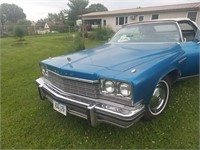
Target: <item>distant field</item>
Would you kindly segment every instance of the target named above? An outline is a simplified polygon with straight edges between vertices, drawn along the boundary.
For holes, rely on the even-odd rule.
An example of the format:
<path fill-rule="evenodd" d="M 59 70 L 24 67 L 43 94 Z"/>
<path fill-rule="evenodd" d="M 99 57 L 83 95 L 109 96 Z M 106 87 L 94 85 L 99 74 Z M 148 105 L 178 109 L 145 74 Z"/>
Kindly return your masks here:
<path fill-rule="evenodd" d="M 179 81 L 173 86 L 172 95 L 169 107 L 162 117 L 149 122 L 142 120 L 131 127 L 127 129 L 119 128 L 111 125 L 101 124 L 95 128 L 88 126 L 87 121 L 71 115 L 66 117 L 54 111 L 50 102 L 40 100 L 35 82 L 35 79 L 41 76 L 40 70 L 38 64 L 39 61 L 50 57 L 66 54 L 73 51 L 74 42 L 70 39 L 70 35 L 64 34 L 56 34 L 52 35 L 34 36 L 25 37 L 25 41 L 20 43 L 14 38 L 5 38 L 1 39 L 1 149 L 48 149 L 52 148 L 63 149 L 90 149 L 94 148 L 109 149 L 182 149 L 199 149 L 199 77 Z M 101 44 L 101 41 L 94 41 L 86 40 L 87 47 L 92 47 Z"/>

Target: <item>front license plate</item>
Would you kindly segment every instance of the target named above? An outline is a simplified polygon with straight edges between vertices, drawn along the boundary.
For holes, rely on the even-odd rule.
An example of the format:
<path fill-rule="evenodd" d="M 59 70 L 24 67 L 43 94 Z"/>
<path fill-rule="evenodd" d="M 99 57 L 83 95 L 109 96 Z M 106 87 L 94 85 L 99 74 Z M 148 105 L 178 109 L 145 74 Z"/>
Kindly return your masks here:
<path fill-rule="evenodd" d="M 57 111 L 66 116 L 67 116 L 67 106 L 63 104 L 56 101 L 53 101 L 53 109 Z"/>

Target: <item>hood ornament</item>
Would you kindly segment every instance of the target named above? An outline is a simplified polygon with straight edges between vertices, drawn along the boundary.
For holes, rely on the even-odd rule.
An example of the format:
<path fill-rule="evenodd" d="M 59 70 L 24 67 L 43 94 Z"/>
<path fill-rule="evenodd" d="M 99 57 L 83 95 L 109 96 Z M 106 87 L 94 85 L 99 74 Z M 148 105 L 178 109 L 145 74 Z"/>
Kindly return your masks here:
<path fill-rule="evenodd" d="M 69 57 L 67 57 L 68 63 L 71 64 L 71 58 Z"/>
<path fill-rule="evenodd" d="M 135 73 L 136 71 L 136 69 L 132 69 L 131 72 L 131 73 Z"/>

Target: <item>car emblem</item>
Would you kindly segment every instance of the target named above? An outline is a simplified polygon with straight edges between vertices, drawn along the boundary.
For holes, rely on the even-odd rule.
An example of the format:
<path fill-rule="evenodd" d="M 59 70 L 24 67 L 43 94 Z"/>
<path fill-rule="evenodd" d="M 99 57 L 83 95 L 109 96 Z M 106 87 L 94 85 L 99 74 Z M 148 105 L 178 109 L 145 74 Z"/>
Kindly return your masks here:
<path fill-rule="evenodd" d="M 136 69 L 131 70 L 131 73 L 135 73 L 136 71 Z"/>
<path fill-rule="evenodd" d="M 68 62 L 70 65 L 71 61 L 71 58 L 67 57 Z"/>

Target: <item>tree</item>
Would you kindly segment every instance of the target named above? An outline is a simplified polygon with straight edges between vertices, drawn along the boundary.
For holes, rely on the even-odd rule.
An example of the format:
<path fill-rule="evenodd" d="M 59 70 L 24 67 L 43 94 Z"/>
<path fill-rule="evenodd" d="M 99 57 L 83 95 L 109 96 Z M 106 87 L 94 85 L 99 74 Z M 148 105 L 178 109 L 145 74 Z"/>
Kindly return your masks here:
<path fill-rule="evenodd" d="M 60 21 L 64 22 L 62 23 L 65 24 L 66 26 L 67 22 L 66 10 L 61 10 L 59 14 L 58 15 L 60 19 Z"/>
<path fill-rule="evenodd" d="M 60 17 L 59 14 L 55 13 L 48 13 L 48 15 L 47 19 L 50 21 L 60 21 Z"/>
<path fill-rule="evenodd" d="M 48 13 L 48 17 L 44 20 L 48 21 L 46 20 L 50 21 L 57 22 L 63 22 L 61 23 L 66 24 L 67 20 L 67 17 L 65 15 L 66 10 L 62 10 L 58 13 Z"/>
<path fill-rule="evenodd" d="M 69 3 L 67 5 L 69 6 L 70 10 L 67 12 L 68 16 L 68 20 L 75 22 L 78 18 L 78 16 L 83 14 L 86 13 L 86 9 L 84 9 L 88 6 L 89 2 L 88 0 L 69 0 Z"/>
<path fill-rule="evenodd" d="M 23 13 L 23 9 L 14 4 L 8 4 L 4 3 L 0 5 L 0 15 L 1 13 L 0 17 L 1 17 L 0 19 L 2 24 L 2 19 L 3 20 L 4 20 L 3 22 L 10 21 L 14 23 L 18 23 L 16 22 L 21 19 L 26 19 L 26 16 L 24 12 Z"/>
<path fill-rule="evenodd" d="M 92 4 L 86 9 L 87 13 L 96 12 L 108 11 L 108 9 L 103 5 L 99 3 L 95 4 Z"/>
<path fill-rule="evenodd" d="M 21 19 L 25 19 L 26 17 L 25 12 L 24 14 L 23 9 L 14 4 L 10 4 L 4 3 L 0 5 L 0 28 L 1 32 L 0 30 L 0 35 L 3 35 L 5 30 L 8 30 L 5 28 L 5 24 L 9 22 L 9 24 L 13 24 L 17 23 L 17 21 Z M 9 27 L 10 29 L 10 26 Z"/>
<path fill-rule="evenodd" d="M 16 26 L 15 29 L 14 34 L 15 32 L 15 36 L 19 37 L 19 41 L 22 41 L 23 36 L 24 38 L 25 33 L 24 28 L 20 26 Z"/>
<path fill-rule="evenodd" d="M 36 24 L 36 29 L 38 29 L 43 28 L 45 24 L 45 20 L 43 19 L 41 19 L 37 21 Z"/>
<path fill-rule="evenodd" d="M 22 28 L 23 28 L 24 34 L 25 35 L 29 34 L 28 33 L 28 30 L 31 26 L 31 21 L 25 20 L 18 20 L 16 24 L 14 25 L 19 26 Z"/>

